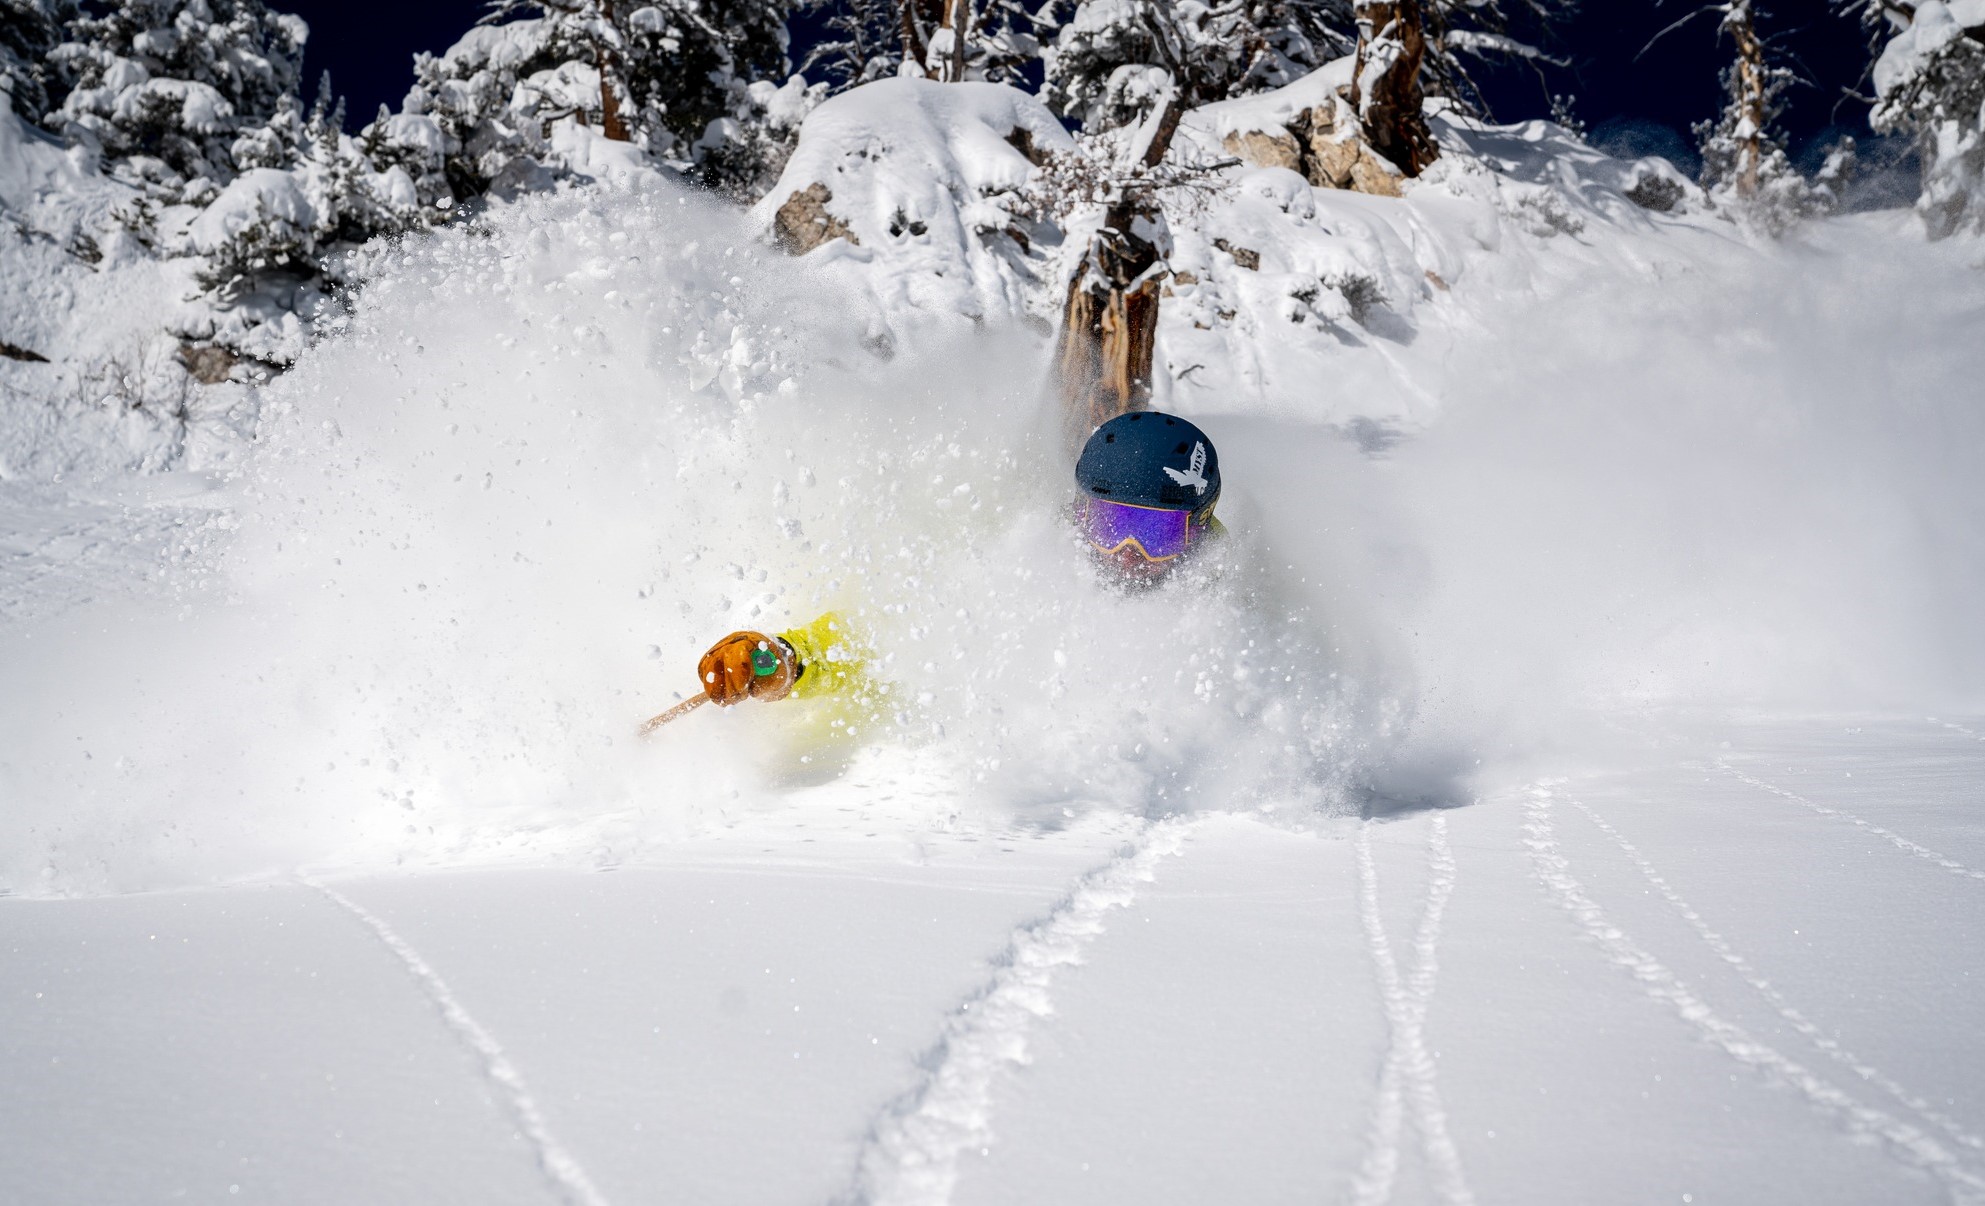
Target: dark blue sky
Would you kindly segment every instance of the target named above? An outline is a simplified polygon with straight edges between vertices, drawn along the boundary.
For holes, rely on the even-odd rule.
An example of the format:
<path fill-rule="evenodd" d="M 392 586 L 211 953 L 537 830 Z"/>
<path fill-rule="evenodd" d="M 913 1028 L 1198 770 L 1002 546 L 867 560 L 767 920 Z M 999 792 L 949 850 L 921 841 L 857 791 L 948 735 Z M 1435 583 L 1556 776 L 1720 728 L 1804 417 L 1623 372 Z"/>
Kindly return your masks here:
<path fill-rule="evenodd" d="M 1648 40 L 1691 8 L 1684 0 L 1584 0 L 1583 9 L 1558 29 L 1547 47 L 1567 64 L 1547 69 L 1548 90 L 1568 94 L 1602 146 L 1692 158 L 1689 124 L 1714 115 L 1721 101 L 1716 75 L 1729 49 L 1716 43 L 1714 18 L 1700 16 L 1641 55 Z M 348 122 L 355 128 L 370 119 L 382 102 L 397 106 L 411 82 L 411 59 L 416 50 L 442 51 L 488 9 L 483 0 L 419 0 L 390 6 L 358 0 L 272 0 L 273 5 L 303 14 L 312 28 L 306 63 L 308 90 L 325 68 L 348 101 Z M 1862 89 L 1869 56 L 1865 32 L 1828 0 L 1777 0 L 1761 21 L 1792 65 L 1812 82 L 1796 90 L 1786 122 L 1796 152 L 1838 132 L 1865 134 L 1865 104 L 1842 97 Z M 1548 113 L 1547 91 L 1530 67 L 1491 69 L 1480 76 L 1498 117 L 1508 120 Z"/>

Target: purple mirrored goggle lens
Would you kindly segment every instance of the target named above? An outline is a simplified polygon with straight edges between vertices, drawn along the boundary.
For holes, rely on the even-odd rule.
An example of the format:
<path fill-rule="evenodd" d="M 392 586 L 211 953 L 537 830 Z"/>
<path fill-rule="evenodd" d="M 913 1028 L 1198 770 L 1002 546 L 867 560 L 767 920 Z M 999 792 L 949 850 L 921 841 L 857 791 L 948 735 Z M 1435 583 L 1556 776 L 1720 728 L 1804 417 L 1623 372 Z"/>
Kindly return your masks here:
<path fill-rule="evenodd" d="M 1135 543 L 1142 554 L 1152 560 L 1165 560 L 1185 553 L 1190 536 L 1190 512 L 1141 507 L 1089 498 L 1086 502 L 1084 520 L 1085 534 L 1092 545 L 1106 553 L 1117 553 L 1126 543 Z"/>

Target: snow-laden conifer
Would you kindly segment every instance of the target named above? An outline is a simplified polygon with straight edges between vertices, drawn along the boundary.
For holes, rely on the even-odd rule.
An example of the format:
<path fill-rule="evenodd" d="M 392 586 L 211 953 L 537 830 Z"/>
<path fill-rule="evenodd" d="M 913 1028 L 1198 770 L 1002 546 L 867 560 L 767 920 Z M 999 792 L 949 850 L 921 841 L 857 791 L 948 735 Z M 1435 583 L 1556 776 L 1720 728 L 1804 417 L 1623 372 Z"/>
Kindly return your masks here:
<path fill-rule="evenodd" d="M 1830 190 L 1815 187 L 1790 163 L 1779 121 L 1785 107 L 1785 94 L 1797 81 L 1797 73 L 1773 58 L 1758 26 L 1759 10 L 1754 0 L 1728 0 L 1709 9 L 1720 16 L 1719 34 L 1732 42 L 1735 58 L 1721 73 L 1726 103 L 1717 120 L 1700 123 L 1694 128 L 1702 155 L 1702 182 L 1712 199 L 1747 225 L 1768 234 L 1778 234 L 1795 222 L 1828 209 L 1835 198 Z"/>
<path fill-rule="evenodd" d="M 39 124 L 60 98 L 51 94 L 48 54 L 61 40 L 62 22 L 74 12 L 72 0 L 0 0 L 0 92 L 5 94 L 4 104 L 30 122 Z"/>
<path fill-rule="evenodd" d="M 1868 20 L 1888 37 L 1872 72 L 1878 100 L 1869 117 L 1876 131 L 1904 133 L 1917 140 L 1924 186 L 1917 207 L 1932 237 L 1944 237 L 1962 230 L 1985 231 L 1985 0 L 1866 0 L 1863 10 Z"/>
<path fill-rule="evenodd" d="M 98 12 L 72 21 L 68 40 L 51 52 L 51 61 L 72 86 L 55 118 L 74 136 L 96 142 L 112 175 L 168 202 L 203 203 L 217 194 L 246 162 L 265 165 L 285 135 L 275 127 L 294 121 L 298 75 L 308 28 L 300 17 L 271 11 L 259 0 L 116 0 Z"/>
<path fill-rule="evenodd" d="M 1351 47 L 1341 0 L 1215 0 L 1214 4 L 1174 3 L 1169 0 L 1085 0 L 1077 5 L 1045 52 L 1044 100 L 1057 112 L 1076 119 L 1092 130 L 1116 128 L 1137 121 L 1150 111 L 1167 86 L 1175 86 L 1188 108 L 1283 86 Z"/>
<path fill-rule="evenodd" d="M 459 198 L 538 187 L 570 167 L 556 145 L 558 122 L 575 121 L 675 165 L 718 187 L 742 193 L 775 174 L 797 122 L 790 99 L 775 95 L 788 69 L 784 0 L 673 0 L 643 5 L 619 0 L 498 0 L 488 17 L 443 54 L 416 56 L 416 82 L 399 116 L 428 121 L 441 136 L 440 171 Z M 405 143 L 406 132 L 382 128 L 380 133 Z"/>
<path fill-rule="evenodd" d="M 403 233 L 443 219 L 453 203 L 441 181 L 431 176 L 417 177 L 422 162 L 375 128 L 359 139 L 343 133 L 343 102 L 332 100 L 328 74 L 307 117 L 291 113 L 262 127 L 264 137 L 238 155 L 243 171 L 191 220 L 180 250 L 204 257 L 196 278 L 223 304 L 277 281 L 286 289 L 315 288 L 321 276 L 338 276 L 338 253 L 382 235 Z"/>

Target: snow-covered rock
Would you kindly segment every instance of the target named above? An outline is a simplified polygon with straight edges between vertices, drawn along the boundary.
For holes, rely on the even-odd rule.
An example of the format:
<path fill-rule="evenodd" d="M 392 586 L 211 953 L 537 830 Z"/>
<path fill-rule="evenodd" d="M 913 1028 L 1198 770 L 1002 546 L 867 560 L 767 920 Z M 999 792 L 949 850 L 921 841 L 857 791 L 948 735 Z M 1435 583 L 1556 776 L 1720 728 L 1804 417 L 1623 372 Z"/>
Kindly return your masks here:
<path fill-rule="evenodd" d="M 919 325 L 1010 321 L 1031 313 L 1041 314 L 1046 267 L 1059 232 L 1032 219 L 1023 193 L 1043 153 L 1072 151 L 1075 142 L 1043 104 L 1013 87 L 986 83 L 946 84 L 903 78 L 872 82 L 825 101 L 805 119 L 798 145 L 777 182 L 752 213 L 755 219 L 838 278 L 849 281 L 871 298 L 876 314 L 875 338 L 893 340 Z"/>
<path fill-rule="evenodd" d="M 1210 104 L 1190 112 L 1182 122 L 1182 145 L 1198 146 L 1203 155 L 1235 155 L 1254 167 L 1281 167 L 1299 171 L 1314 185 L 1392 196 L 1399 196 L 1404 182 L 1400 170 L 1370 147 L 1343 93 L 1350 85 L 1355 60 L 1347 57 L 1332 62 L 1282 88 L 1254 96 Z"/>

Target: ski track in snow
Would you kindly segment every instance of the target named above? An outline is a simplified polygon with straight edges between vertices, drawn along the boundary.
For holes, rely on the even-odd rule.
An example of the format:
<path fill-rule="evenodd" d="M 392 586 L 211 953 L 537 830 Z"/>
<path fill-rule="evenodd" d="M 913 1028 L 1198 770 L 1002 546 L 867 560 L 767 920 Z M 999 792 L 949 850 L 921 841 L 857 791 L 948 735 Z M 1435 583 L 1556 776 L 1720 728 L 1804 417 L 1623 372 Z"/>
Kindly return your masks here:
<path fill-rule="evenodd" d="M 1544 783 L 1529 788 L 1524 803 L 1524 839 L 1538 883 L 1611 961 L 1628 972 L 1650 997 L 1669 1006 L 1706 1041 L 1746 1067 L 1765 1074 L 1797 1090 L 1818 1112 L 1838 1119 L 1853 1135 L 1878 1141 L 1885 1152 L 1898 1163 L 1927 1172 L 1942 1182 L 1952 1202 L 1964 1206 L 1985 1205 L 1985 1182 L 1924 1131 L 1860 1101 L 1720 1016 L 1664 965 L 1612 922 L 1570 871 L 1570 863 L 1560 850 L 1552 813 L 1554 794 Z"/>
<path fill-rule="evenodd" d="M 1049 915 L 1018 930 L 996 963 L 992 977 L 949 1016 L 939 1041 L 918 1061 L 925 1073 L 919 1084 L 887 1105 L 871 1125 L 857 1159 L 853 1186 L 837 1201 L 864 1206 L 938 1206 L 949 1201 L 957 1180 L 957 1159 L 967 1149 L 991 1144 L 991 1098 L 995 1078 L 1003 1067 L 1028 1062 L 1026 1034 L 1033 1021 L 1054 1011 L 1049 993 L 1057 969 L 1081 963 L 1084 948 L 1104 929 L 1103 915 L 1132 901 L 1139 883 L 1151 881 L 1157 863 L 1181 849 L 1191 827 L 1185 821 L 1154 822 L 1114 858 L 1083 876 Z"/>
<path fill-rule="evenodd" d="M 406 967 L 429 998 L 449 1030 L 480 1059 L 485 1075 L 508 1105 L 522 1134 L 532 1145 L 544 1174 L 559 1198 L 573 1206 L 608 1206 L 605 1197 L 596 1189 L 582 1167 L 555 1139 L 522 1077 L 496 1039 L 470 1015 L 436 971 L 382 919 L 329 886 L 310 881 L 311 886 L 364 924 Z"/>
<path fill-rule="evenodd" d="M 1415 966 L 1403 981 L 1380 912 L 1377 870 L 1370 843 L 1371 820 L 1361 822 L 1356 843 L 1361 919 L 1380 988 L 1389 1029 L 1389 1042 L 1379 1079 L 1365 1155 L 1351 1189 L 1355 1206 L 1382 1206 L 1391 1199 L 1400 1161 L 1400 1136 L 1406 1107 L 1410 1105 L 1436 1193 L 1447 1206 L 1472 1206 L 1474 1199 L 1463 1172 L 1458 1151 L 1451 1139 L 1438 1090 L 1437 1067 L 1426 1046 L 1424 1025 L 1438 974 L 1437 953 L 1444 912 L 1455 885 L 1455 865 L 1447 839 L 1446 817 L 1435 813 L 1428 832 L 1428 885 L 1413 943 Z"/>
<path fill-rule="evenodd" d="M 1941 867 L 1957 876 L 1985 882 L 1985 872 L 1973 869 L 1890 830 L 1847 811 L 1820 804 L 1803 796 L 1737 770 L 1725 759 L 1718 759 L 1715 765 L 1744 783 L 1795 802 L 1820 815 L 1843 820 L 1883 838 L 1903 851 Z"/>
<path fill-rule="evenodd" d="M 1776 1010 L 1790 1026 L 1863 1082 L 1876 1085 L 1923 1120 L 1937 1127 L 1958 1144 L 1976 1150 L 1985 1150 L 1985 1141 L 1945 1114 L 1831 1038 L 1784 997 L 1745 957 L 1737 952 L 1674 889 L 1643 854 L 1610 823 L 1581 800 L 1570 801 L 1633 862 L 1650 885 L 1686 920 L 1705 944 Z"/>

